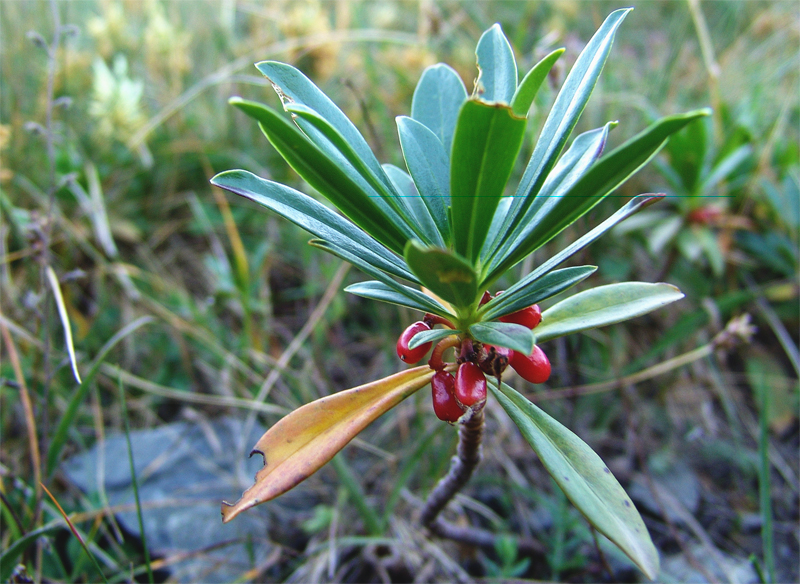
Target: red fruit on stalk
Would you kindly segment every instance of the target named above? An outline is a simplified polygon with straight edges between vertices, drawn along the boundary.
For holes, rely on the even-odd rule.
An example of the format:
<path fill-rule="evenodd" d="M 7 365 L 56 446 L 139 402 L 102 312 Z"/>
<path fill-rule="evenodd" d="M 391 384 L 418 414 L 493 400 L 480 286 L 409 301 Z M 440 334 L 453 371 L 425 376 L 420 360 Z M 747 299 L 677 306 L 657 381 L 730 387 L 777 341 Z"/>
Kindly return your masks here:
<path fill-rule="evenodd" d="M 460 365 L 456 374 L 454 390 L 456 399 L 463 405 L 469 407 L 486 400 L 487 390 L 486 378 L 479 366 L 471 362 L 465 362 Z"/>
<path fill-rule="evenodd" d="M 425 356 L 432 346 L 432 342 L 428 342 L 411 349 L 408 346 L 412 338 L 418 333 L 422 331 L 431 330 L 430 326 L 420 320 L 412 324 L 407 328 L 403 332 L 398 339 L 396 346 L 398 357 L 405 362 L 411 364 L 415 364 L 421 360 Z"/>
<path fill-rule="evenodd" d="M 464 411 L 454 397 L 454 387 L 455 381 L 453 375 L 444 371 L 438 371 L 433 377 L 431 381 L 433 407 L 435 413 L 439 419 L 448 422 L 454 423 L 463 415 Z"/>
<path fill-rule="evenodd" d="M 534 329 L 541 321 L 541 311 L 538 305 L 534 305 L 508 315 L 499 318 L 500 322 L 519 324 L 525 326 L 530 329 Z"/>
<path fill-rule="evenodd" d="M 551 366 L 549 360 L 543 350 L 535 345 L 532 354 L 528 356 L 515 351 L 509 364 L 524 380 L 537 384 L 546 382 L 549 378 L 551 373 Z"/>

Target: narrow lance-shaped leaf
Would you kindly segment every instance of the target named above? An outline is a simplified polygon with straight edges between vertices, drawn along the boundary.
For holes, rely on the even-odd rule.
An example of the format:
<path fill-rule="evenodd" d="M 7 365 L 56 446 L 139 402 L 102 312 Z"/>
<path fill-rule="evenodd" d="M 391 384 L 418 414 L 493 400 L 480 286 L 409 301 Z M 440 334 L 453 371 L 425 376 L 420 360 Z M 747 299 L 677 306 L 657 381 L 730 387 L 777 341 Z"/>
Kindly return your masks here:
<path fill-rule="evenodd" d="M 478 314 L 485 320 L 493 320 L 520 310 L 549 298 L 564 291 L 585 279 L 597 270 L 597 266 L 576 266 L 553 271 L 536 280 L 531 282 L 526 286 L 512 290 L 507 290 L 501 295 L 497 296 L 482 307 Z"/>
<path fill-rule="evenodd" d="M 514 422 L 540 459 L 548 472 L 570 500 L 594 527 L 614 543 L 651 579 L 655 578 L 659 570 L 658 554 L 641 517 L 633 503 L 599 456 L 576 435 L 503 382 L 499 387 L 489 378 L 489 387 L 495 397 Z"/>
<path fill-rule="evenodd" d="M 232 97 L 231 103 L 257 119 L 264 133 L 276 149 L 302 178 L 327 198 L 346 216 L 376 239 L 394 251 L 400 253 L 410 235 L 399 227 L 405 227 L 405 223 L 390 215 L 376 205 L 376 197 L 371 197 L 369 193 L 361 188 L 349 175 L 324 152 L 283 116 L 265 105 Z"/>
<path fill-rule="evenodd" d="M 265 467 L 257 473 L 255 484 L 244 492 L 240 500 L 232 505 L 224 503 L 222 507 L 223 522 L 229 521 L 245 510 L 283 494 L 316 472 L 359 433 L 381 415 L 429 383 L 434 373 L 428 366 L 408 370 L 374 382 L 328 396 L 305 405 L 283 418 L 265 433 L 255 446 L 252 453 L 261 453 L 264 457 Z"/>
<path fill-rule="evenodd" d="M 530 254 L 542 244 L 530 234 L 537 233 L 537 227 L 543 223 L 549 224 L 557 220 L 585 201 L 563 197 L 600 156 L 606 143 L 609 130 L 615 126 L 617 122 L 610 122 L 603 127 L 583 133 L 576 137 L 568 151 L 562 157 L 549 175 L 519 224 L 509 232 L 499 234 L 502 244 L 497 252 L 488 258 L 491 267 L 501 262 L 509 266 Z M 486 254 L 490 242 L 486 241 L 482 254 Z"/>
<path fill-rule="evenodd" d="M 264 61 L 256 64 L 256 68 L 269 79 L 284 105 L 295 104 L 301 104 L 316 112 L 319 116 L 330 123 L 343 137 L 346 142 L 352 146 L 358 157 L 366 163 L 378 177 L 380 173 L 380 165 L 366 141 L 356 127 L 330 98 L 299 70 L 289 64 L 272 61 Z M 309 122 L 302 120 L 297 120 L 299 126 L 305 131 L 314 128 Z M 330 146 L 321 141 L 316 145 L 326 150 Z"/>
<path fill-rule="evenodd" d="M 486 101 L 510 104 L 517 88 L 518 75 L 517 68 L 512 49 L 499 24 L 496 23 L 481 35 L 476 50 L 477 62 L 479 70 L 479 76 L 476 82 L 474 96 Z"/>
<path fill-rule="evenodd" d="M 416 186 L 411 176 L 404 170 L 391 164 L 386 163 L 382 165 L 387 176 L 394 186 L 406 211 L 425 233 L 431 245 L 445 245 L 443 238 Z"/>
<path fill-rule="evenodd" d="M 549 54 L 540 61 L 528 72 L 520 83 L 511 101 L 512 108 L 515 114 L 519 116 L 527 116 L 529 110 L 541 85 L 557 60 L 564 53 L 565 49 L 561 48 L 554 51 Z"/>
<path fill-rule="evenodd" d="M 450 329 L 434 329 L 430 330 L 421 331 L 412 337 L 408 345 L 409 349 L 413 349 L 428 342 L 436 342 L 450 336 L 463 334 L 463 331 Z"/>
<path fill-rule="evenodd" d="M 447 208 L 450 203 L 450 164 L 448 156 L 436 135 L 421 123 L 404 116 L 398 116 L 396 120 L 401 147 L 406 165 L 420 195 L 444 242 L 449 242 L 451 237 Z"/>
<path fill-rule="evenodd" d="M 418 290 L 401 284 L 397 282 L 389 276 L 353 254 L 350 250 L 327 241 L 319 240 L 311 240 L 310 244 L 353 264 L 367 274 L 375 278 L 388 289 L 392 290 L 406 298 L 406 304 L 391 299 L 391 302 L 404 305 L 417 310 L 423 310 L 447 317 L 452 316 L 439 302 Z M 383 298 L 379 299 L 389 301 Z"/>
<path fill-rule="evenodd" d="M 380 281 L 366 281 L 350 285 L 344 289 L 344 291 L 362 297 L 403 306 L 423 312 L 431 312 L 446 317 L 453 317 L 442 308 L 437 309 L 432 305 L 421 301 L 417 298 L 407 294 L 402 293 Z"/>
<path fill-rule="evenodd" d="M 412 239 L 406 247 L 405 256 L 407 265 L 425 287 L 445 301 L 454 305 L 455 309 L 464 309 L 470 306 L 476 301 L 477 291 L 477 276 L 472 267 L 464 260 L 449 250 L 434 248 L 424 248 Z"/>
<path fill-rule="evenodd" d="M 549 216 L 551 220 L 537 223 L 535 228 L 526 232 L 524 243 L 520 241 L 520 246 L 530 253 L 554 237 L 569 225 L 589 211 L 605 197 L 616 189 L 652 159 L 666 143 L 670 136 L 694 120 L 709 115 L 710 111 L 706 108 L 672 116 L 664 117 L 598 160 L 562 197 L 574 203 L 563 206 L 557 214 Z M 521 253 L 497 254 L 490 272 L 484 279 L 491 282 L 524 257 Z"/>
<path fill-rule="evenodd" d="M 504 347 L 508 348 L 526 355 L 531 355 L 535 342 L 534 333 L 528 328 L 518 324 L 498 322 L 481 322 L 470 325 L 469 331 L 474 339 L 483 343 Z"/>
<path fill-rule="evenodd" d="M 596 240 L 616 225 L 640 210 L 662 199 L 664 194 L 645 194 L 635 197 L 610 217 L 574 242 L 552 256 L 507 290 L 505 294 L 514 294 L 537 280 L 576 253 Z M 492 281 L 487 278 L 481 285 L 482 288 L 489 288 Z"/>
<path fill-rule="evenodd" d="M 507 105 L 488 105 L 480 101 L 470 100 L 462 105 L 455 134 L 451 159 L 450 182 L 452 233 L 455 251 L 470 261 L 477 259 L 489 229 L 494 213 L 509 177 L 520 148 L 527 120 L 514 116 Z"/>
<path fill-rule="evenodd" d="M 304 120 L 321 133 L 344 159 L 351 165 L 353 172 L 358 174 L 381 197 L 404 222 L 409 230 L 415 233 L 417 237 L 428 243 L 435 243 L 436 240 L 431 238 L 423 226 L 411 216 L 396 191 L 392 182 L 386 174 L 382 166 L 378 165 L 377 168 L 363 160 L 356 151 L 332 125 L 309 107 L 301 104 L 287 104 L 284 109 L 289 113 Z"/>
<path fill-rule="evenodd" d="M 457 72 L 446 64 L 440 63 L 426 68 L 421 77 L 414 92 L 411 111 L 411 117 L 424 125 L 434 133 L 440 141 L 449 160 L 453 136 L 460 107 L 467 98 L 467 91 Z"/>
<path fill-rule="evenodd" d="M 379 269 L 415 283 L 419 283 L 416 277 L 409 272 L 399 257 L 392 253 L 352 223 L 334 212 L 311 197 L 282 184 L 263 179 L 245 170 L 233 170 L 220 173 L 211 179 L 212 184 L 248 199 L 267 208 L 316 236 L 327 241 L 352 250 L 353 254 Z"/>
<path fill-rule="evenodd" d="M 531 196 L 536 194 L 554 165 L 568 138 L 577 123 L 594 88 L 610 51 L 616 31 L 631 9 L 621 9 L 611 13 L 597 31 L 581 53 L 567 77 L 557 97 L 545 123 L 515 195 L 515 201 L 506 224 L 506 230 L 509 230 L 519 222 L 532 200 Z"/>
<path fill-rule="evenodd" d="M 673 285 L 662 283 L 625 282 L 592 288 L 574 295 L 554 305 L 542 313 L 542 321 L 536 330 L 537 343 L 551 339 L 573 333 L 617 323 L 640 316 L 683 298 L 684 294 Z"/>

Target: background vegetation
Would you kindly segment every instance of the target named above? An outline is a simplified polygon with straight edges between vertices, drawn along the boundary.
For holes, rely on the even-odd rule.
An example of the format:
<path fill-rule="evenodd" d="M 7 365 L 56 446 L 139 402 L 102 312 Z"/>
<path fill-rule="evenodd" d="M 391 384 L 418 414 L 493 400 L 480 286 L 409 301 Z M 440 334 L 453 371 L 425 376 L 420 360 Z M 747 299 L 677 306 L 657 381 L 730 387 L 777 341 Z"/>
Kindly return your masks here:
<path fill-rule="evenodd" d="M 303 188 L 252 123 L 225 102 L 233 94 L 278 104 L 277 96 L 251 65 L 266 58 L 292 62 L 318 83 L 361 129 L 382 162 L 401 163 L 393 117 L 409 112 L 413 89 L 424 67 L 443 60 L 456 68 L 469 87 L 476 74 L 472 50 L 481 31 L 500 21 L 524 71 L 553 48 L 565 45 L 567 53 L 536 103 L 544 112 L 580 49 L 615 2 L 298 1 L 53 1 L 0 2 L 0 271 L 2 352 L 0 396 L 0 516 L 4 569 L 48 581 L 99 581 L 100 575 L 70 534 L 43 485 L 70 515 L 108 579 L 145 581 L 148 564 L 158 579 L 180 579 L 185 564 L 208 550 L 173 550 L 149 559 L 141 540 L 119 529 L 104 497 L 78 491 L 61 468 L 61 461 L 123 429 L 154 429 L 179 421 L 257 418 L 266 427 L 298 404 L 402 369 L 393 352 L 397 335 L 416 315 L 341 293 L 343 286 L 364 276 L 306 245 L 307 234 L 211 187 L 207 180 L 221 169 L 242 168 Z M 619 118 L 611 140 L 616 145 L 658 116 L 712 105 L 713 118 L 678 135 L 653 164 L 592 213 L 601 219 L 638 192 L 667 192 L 669 199 L 585 251 L 577 263 L 597 264 L 602 282 L 629 279 L 675 283 L 687 299 L 632 323 L 555 341 L 547 349 L 555 371 L 545 390 L 514 380 L 515 386 L 592 444 L 634 496 L 663 555 L 666 578 L 695 573 L 707 581 L 798 581 L 798 226 L 800 210 L 798 54 L 800 31 L 797 4 L 791 1 L 688 2 L 640 2 L 622 27 L 579 132 Z M 551 482 L 513 426 L 489 407 L 484 461 L 452 513 L 500 532 L 523 535 L 540 543 L 537 554 L 518 556 L 513 539 L 490 554 L 427 540 L 415 525 L 415 511 L 448 464 L 456 433 L 433 417 L 426 390 L 388 414 L 316 477 L 293 508 L 276 501 L 263 515 L 266 529 L 248 536 L 252 546 L 269 545 L 273 553 L 240 569 L 242 580 L 445 581 L 519 576 L 568 581 L 632 581 L 640 576 L 594 538 L 587 524 Z M 717 337 L 731 318 L 749 313 L 757 330 L 749 343 L 723 344 Z M 63 324 L 71 327 L 80 385 L 71 367 Z M 253 475 L 248 470 L 223 493 L 234 500 Z M 234 466 L 252 444 L 232 445 L 226 455 Z M 530 153 L 538 124 L 532 122 L 524 149 Z M 572 236 L 569 229 L 550 245 L 563 246 Z M 532 256 L 519 267 L 523 274 L 537 261 Z"/>

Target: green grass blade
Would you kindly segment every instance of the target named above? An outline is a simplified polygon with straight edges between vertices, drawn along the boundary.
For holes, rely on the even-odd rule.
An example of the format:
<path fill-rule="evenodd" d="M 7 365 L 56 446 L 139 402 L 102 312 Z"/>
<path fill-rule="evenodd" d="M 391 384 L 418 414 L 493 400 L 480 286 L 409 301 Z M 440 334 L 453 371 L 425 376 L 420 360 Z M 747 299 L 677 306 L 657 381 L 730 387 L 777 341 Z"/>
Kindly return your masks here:
<path fill-rule="evenodd" d="M 41 537 L 63 528 L 64 525 L 51 523 L 29 532 L 12 543 L 0 554 L 0 581 L 7 582 L 11 576 L 17 563 L 17 558 Z"/>
<path fill-rule="evenodd" d="M 136 320 L 122 328 L 105 343 L 93 361 L 89 370 L 82 383 L 73 394 L 66 409 L 62 415 L 50 443 L 47 458 L 47 476 L 51 475 L 57 464 L 62 449 L 66 442 L 68 431 L 74 420 L 80 406 L 83 402 L 94 379 L 104 359 L 115 345 L 142 326 L 156 320 L 152 317 L 146 316 Z"/>
<path fill-rule="evenodd" d="M 343 455 L 340 453 L 331 460 L 333 466 L 342 485 L 348 493 L 349 497 L 353 502 L 369 534 L 373 536 L 378 536 L 383 533 L 382 522 L 375 511 L 366 500 L 366 496 L 360 483 L 355 476 Z"/>
<path fill-rule="evenodd" d="M 121 409 L 124 426 L 131 477 L 132 484 L 135 501 L 137 518 L 144 555 L 145 563 L 150 584 L 154 584 L 154 579 L 151 564 L 144 525 L 138 485 L 138 481 L 135 470 L 132 445 L 130 437 L 130 427 L 127 409 L 125 392 L 121 380 L 119 382 L 119 393 Z"/>

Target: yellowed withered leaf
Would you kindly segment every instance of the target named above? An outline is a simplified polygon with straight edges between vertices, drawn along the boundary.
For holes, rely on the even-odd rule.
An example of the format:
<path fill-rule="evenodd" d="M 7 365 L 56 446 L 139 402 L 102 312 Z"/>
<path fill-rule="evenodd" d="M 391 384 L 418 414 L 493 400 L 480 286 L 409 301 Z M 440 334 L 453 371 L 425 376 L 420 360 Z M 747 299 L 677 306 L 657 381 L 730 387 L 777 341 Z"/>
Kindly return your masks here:
<path fill-rule="evenodd" d="M 222 503 L 223 522 L 227 522 L 245 510 L 283 494 L 310 476 L 330 460 L 354 437 L 381 415 L 430 382 L 435 372 L 426 365 L 404 371 L 380 380 L 322 398 L 305 405 L 284 417 L 264 434 L 251 452 L 263 454 L 265 466 L 256 475 L 255 484 L 244 492 L 241 498 L 234 504 Z"/>

